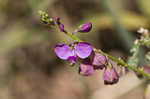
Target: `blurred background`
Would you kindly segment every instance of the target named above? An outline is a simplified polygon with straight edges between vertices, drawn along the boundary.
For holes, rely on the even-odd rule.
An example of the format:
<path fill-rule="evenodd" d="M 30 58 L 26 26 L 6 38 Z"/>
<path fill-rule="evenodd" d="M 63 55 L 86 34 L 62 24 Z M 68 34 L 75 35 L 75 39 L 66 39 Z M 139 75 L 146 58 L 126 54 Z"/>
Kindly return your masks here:
<path fill-rule="evenodd" d="M 149 28 L 150 26 L 150 0 L 0 0 L 0 99 L 150 99 L 150 92 L 145 94 L 145 88 L 147 88 L 145 81 L 138 79 L 133 72 L 130 72 L 126 75 L 120 78 L 120 81 L 116 84 L 111 86 L 107 86 L 103 84 L 102 75 L 103 71 L 98 71 L 93 75 L 89 77 L 85 77 L 78 75 L 78 64 L 74 67 L 69 67 L 67 63 L 59 59 L 56 56 L 54 52 L 54 46 L 58 43 L 68 43 L 72 40 L 66 36 L 58 31 L 46 25 L 42 24 L 38 11 L 43 10 L 47 12 L 51 16 L 59 16 L 64 24 L 66 29 L 72 31 L 76 28 L 81 24 L 85 22 L 93 22 L 93 28 L 91 32 L 87 34 L 77 34 L 81 39 L 87 41 L 97 48 L 99 48 L 108 53 L 116 57 L 122 56 L 126 58 L 131 55 L 129 50 L 133 45 L 133 41 L 140 35 L 136 33 L 140 27 Z M 140 63 L 143 64 L 142 58 Z"/>

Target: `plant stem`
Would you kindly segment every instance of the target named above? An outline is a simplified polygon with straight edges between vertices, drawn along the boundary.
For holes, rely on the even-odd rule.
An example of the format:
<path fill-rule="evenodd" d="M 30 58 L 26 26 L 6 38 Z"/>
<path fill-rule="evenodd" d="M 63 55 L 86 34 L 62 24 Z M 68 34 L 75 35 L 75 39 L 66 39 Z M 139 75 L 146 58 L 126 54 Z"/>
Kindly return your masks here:
<path fill-rule="evenodd" d="M 65 34 L 72 38 L 74 40 L 78 42 L 82 42 L 82 40 L 81 40 L 77 37 L 71 33 L 65 32 Z"/>
<path fill-rule="evenodd" d="M 146 72 L 145 73 L 143 69 L 137 69 L 137 68 L 126 63 L 122 60 L 116 58 L 110 55 L 109 55 L 106 53 L 102 51 L 95 48 L 93 48 L 94 51 L 98 53 L 100 53 L 105 56 L 116 62 L 122 66 L 126 67 L 132 70 L 141 74 L 148 79 L 150 79 L 150 74 L 149 76 Z M 39 11 L 39 12 L 41 16 L 42 21 L 48 24 L 49 25 L 55 26 L 54 24 L 49 24 L 47 23 L 51 23 L 51 22 L 47 13 L 42 11 Z M 84 42 L 81 40 L 76 36 L 71 33 L 70 33 L 65 30 L 64 34 L 65 34 L 70 37 L 74 40 L 78 42 Z M 56 28 L 60 28 L 59 27 L 56 25 Z"/>
<path fill-rule="evenodd" d="M 93 50 L 98 53 L 100 53 L 105 56 L 116 62 L 122 66 L 126 67 L 132 70 L 141 74 L 148 79 L 150 79 L 150 75 L 148 75 L 148 74 L 144 72 L 145 71 L 141 69 L 137 69 L 137 68 L 126 63 L 122 60 L 116 58 L 110 55 L 109 55 L 106 53 L 102 51 L 95 48 Z M 66 35 L 70 37 L 74 40 L 78 42 L 84 42 L 81 40 L 76 36 L 71 33 L 65 32 Z"/>

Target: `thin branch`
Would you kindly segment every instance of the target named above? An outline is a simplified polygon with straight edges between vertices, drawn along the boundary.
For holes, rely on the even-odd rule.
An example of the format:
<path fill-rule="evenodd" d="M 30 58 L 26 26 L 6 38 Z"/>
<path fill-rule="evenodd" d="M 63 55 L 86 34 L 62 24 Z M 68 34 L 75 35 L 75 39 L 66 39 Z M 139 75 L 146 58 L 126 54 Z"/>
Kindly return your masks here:
<path fill-rule="evenodd" d="M 150 74 L 149 76 L 146 72 L 145 73 L 143 69 L 138 69 L 135 67 L 128 64 L 122 60 L 116 58 L 112 56 L 107 54 L 107 53 L 104 52 L 95 48 L 93 48 L 94 51 L 98 53 L 100 53 L 105 56 L 114 61 L 120 65 L 124 67 L 126 67 L 132 70 L 141 74 L 147 78 L 148 79 L 150 79 Z M 47 23 L 49 24 L 47 25 L 52 25 L 51 22 L 53 20 L 50 20 L 48 14 L 42 11 L 39 12 L 42 18 L 42 21 L 46 22 Z M 71 33 L 70 33 L 65 30 L 63 33 L 70 37 L 74 40 L 78 42 L 84 42 L 81 40 L 76 36 Z"/>

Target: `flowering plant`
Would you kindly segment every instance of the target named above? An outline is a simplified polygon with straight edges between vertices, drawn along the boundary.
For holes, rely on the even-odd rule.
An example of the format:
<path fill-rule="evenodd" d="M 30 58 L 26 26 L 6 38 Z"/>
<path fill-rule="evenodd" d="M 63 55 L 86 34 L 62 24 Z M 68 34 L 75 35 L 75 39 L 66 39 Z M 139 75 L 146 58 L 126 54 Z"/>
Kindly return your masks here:
<path fill-rule="evenodd" d="M 144 45 L 145 46 L 149 48 L 150 48 L 150 38 L 147 30 L 143 29 L 143 28 L 138 31 L 138 32 L 142 34 L 141 38 L 136 40 L 135 41 L 133 48 L 132 47 L 131 52 L 134 54 L 130 57 L 129 58 L 127 63 L 123 61 L 123 60 L 119 58 L 119 59 L 109 55 L 101 50 L 99 49 L 94 48 L 92 45 L 87 42 L 81 40 L 77 37 L 74 34 L 78 32 L 81 33 L 87 33 L 91 31 L 92 29 L 92 23 L 90 22 L 85 23 L 81 25 L 71 33 L 68 32 L 65 28 L 59 17 L 49 17 L 48 14 L 42 11 L 40 11 L 41 19 L 44 23 L 49 25 L 52 26 L 56 26 L 62 32 L 73 39 L 74 41 L 68 45 L 63 43 L 61 44 L 57 44 L 54 49 L 55 52 L 57 56 L 61 59 L 66 60 L 69 64 L 70 66 L 74 66 L 77 61 L 80 63 L 78 72 L 80 73 L 78 74 L 85 76 L 89 76 L 93 74 L 95 70 L 100 70 L 104 69 L 103 76 L 104 84 L 114 84 L 118 82 L 120 76 L 125 74 L 127 70 L 128 69 L 133 70 L 138 76 L 146 77 L 144 78 L 150 79 L 150 67 L 140 66 L 137 67 L 138 63 L 138 59 L 139 47 Z M 146 53 L 146 57 L 149 61 L 150 60 L 150 56 L 149 51 L 147 55 Z M 116 65 L 113 64 L 114 61 L 120 69 L 118 70 L 117 71 Z"/>

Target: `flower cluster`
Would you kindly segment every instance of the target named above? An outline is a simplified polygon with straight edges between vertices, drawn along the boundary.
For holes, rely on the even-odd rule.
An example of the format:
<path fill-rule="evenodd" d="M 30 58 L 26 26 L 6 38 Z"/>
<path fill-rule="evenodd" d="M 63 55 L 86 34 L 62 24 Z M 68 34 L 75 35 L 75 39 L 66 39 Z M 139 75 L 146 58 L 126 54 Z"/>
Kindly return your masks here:
<path fill-rule="evenodd" d="M 48 14 L 42 11 L 39 11 L 40 15 L 41 15 L 41 19 L 43 22 L 44 23 L 49 25 L 58 26 L 61 32 L 66 32 L 64 33 L 68 32 L 64 29 L 64 24 L 61 23 L 63 22 L 61 22 L 59 17 L 49 17 Z M 92 27 L 92 23 L 90 22 L 86 22 L 88 23 L 85 23 L 79 26 L 77 30 L 76 28 L 74 32 L 71 32 L 74 34 L 76 32 L 86 33 L 91 31 Z"/>
<path fill-rule="evenodd" d="M 72 66 L 74 66 L 78 59 L 80 63 L 79 69 L 78 71 L 80 75 L 87 76 L 89 76 L 93 74 L 95 70 L 100 70 L 104 69 L 103 78 L 105 84 L 113 84 L 119 81 L 119 75 L 117 71 L 113 65 L 112 65 L 110 60 L 105 56 L 104 57 L 101 53 L 97 53 L 93 51 L 93 48 L 89 43 L 85 42 L 75 42 L 69 45 L 65 44 L 57 44 L 54 50 L 55 50 L 56 55 L 61 59 L 66 60 Z"/>
<path fill-rule="evenodd" d="M 101 53 L 97 53 L 93 51 L 93 46 L 86 42 L 74 42 L 70 44 L 69 45 L 65 44 L 57 44 L 54 49 L 57 56 L 61 59 L 66 60 L 69 64 L 70 66 L 74 66 L 76 64 L 77 60 L 79 61 L 80 65 L 78 70 L 79 74 L 85 76 L 89 76 L 93 74 L 95 70 L 100 70 L 104 69 L 103 78 L 105 84 L 113 84 L 119 81 L 119 75 L 114 66 L 110 64 L 110 63 L 109 59 L 105 56 L 104 57 Z M 67 33 L 67 32 L 64 28 L 64 26 L 60 20 L 60 18 L 59 17 L 55 17 L 53 18 L 49 18 L 49 20 L 45 20 L 44 17 L 42 21 L 47 24 L 53 25 L 58 27 L 61 32 Z M 88 22 L 81 25 L 73 32 L 72 31 L 72 35 L 77 32 L 84 33 L 90 32 L 92 28 L 92 23 L 90 22 Z"/>
<path fill-rule="evenodd" d="M 69 45 L 71 46 L 69 46 L 65 44 L 57 44 L 55 48 L 55 52 L 56 54 L 60 59 L 67 60 L 70 64 L 72 67 L 76 62 L 78 57 L 79 58 L 84 59 L 86 58 L 91 54 L 92 50 L 92 46 L 89 44 L 85 42 L 81 42 L 77 43 L 73 43 Z"/>
<path fill-rule="evenodd" d="M 102 79 L 103 78 L 105 84 L 114 84 L 118 82 L 120 74 L 121 75 L 122 75 L 126 74 L 126 70 L 129 69 L 130 69 L 136 72 L 137 76 L 141 78 L 144 77 L 150 79 L 150 68 L 147 66 L 141 66 L 137 67 L 138 63 L 138 50 L 141 45 L 143 46 L 143 45 L 147 47 L 148 48 L 150 48 L 150 37 L 148 32 L 149 31 L 142 28 L 138 31 L 138 32 L 142 34 L 141 38 L 137 40 L 136 41 L 134 47 L 133 46 L 134 51 L 133 55 L 129 58 L 128 63 L 128 64 L 122 60 L 109 55 L 106 53 L 97 49 L 92 47 L 93 46 L 86 42 L 84 42 L 74 35 L 74 34 L 78 32 L 82 33 L 86 33 L 91 31 L 92 27 L 92 23 L 90 22 L 85 23 L 81 25 L 76 29 L 72 32 L 69 33 L 69 32 L 65 30 L 64 23 L 63 25 L 59 17 L 49 17 L 47 13 L 42 11 L 39 11 L 41 18 L 41 19 L 43 23 L 48 25 L 57 27 L 60 31 L 66 34 L 66 35 L 70 37 L 74 40 L 73 43 L 69 44 L 70 45 L 64 44 L 57 44 L 54 50 L 55 50 L 56 55 L 61 59 L 68 61 L 68 64 L 69 62 L 70 66 L 74 66 L 78 61 L 79 63 L 79 71 L 78 69 L 79 74 L 85 76 L 89 76 L 93 74 L 95 70 L 100 70 L 104 69 L 103 75 Z M 150 53 L 149 51 L 147 55 L 146 53 L 146 59 L 149 60 L 150 60 Z M 113 62 L 117 62 L 117 65 L 116 63 L 114 64 Z M 136 51 L 135 49 L 136 47 Z"/>
<path fill-rule="evenodd" d="M 75 62 L 79 62 L 79 67 L 78 71 L 80 75 L 87 76 L 89 76 L 93 74 L 95 70 L 102 70 L 104 69 L 103 75 L 102 79 L 103 78 L 105 84 L 114 84 L 118 82 L 120 74 L 117 70 L 115 66 L 111 63 L 112 61 L 106 57 L 107 56 L 102 55 L 102 53 L 94 51 L 93 49 L 94 49 L 92 45 L 86 42 L 83 42 L 78 39 L 76 41 L 74 37 L 75 42 L 74 40 L 73 43 L 72 43 L 68 45 L 63 43 L 59 44 L 56 45 L 54 49 L 54 50 L 56 54 L 60 59 L 65 60 L 69 63 L 70 66 L 73 66 L 77 63 Z M 41 17 L 43 22 L 46 24 L 51 25 L 58 27 L 60 31 L 65 33 L 72 37 L 73 34 L 77 32 L 84 33 L 90 32 L 92 28 L 92 23 L 90 22 L 85 23 L 81 25 L 73 32 L 71 34 L 66 31 L 63 24 L 62 23 L 59 17 L 50 17 L 44 12 L 40 12 Z M 125 73 L 125 69 L 123 68 L 121 68 L 122 72 Z"/>

